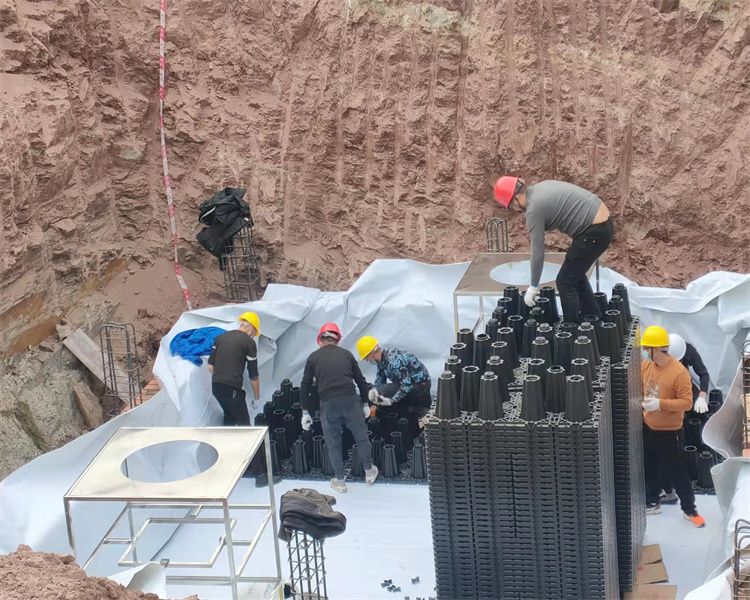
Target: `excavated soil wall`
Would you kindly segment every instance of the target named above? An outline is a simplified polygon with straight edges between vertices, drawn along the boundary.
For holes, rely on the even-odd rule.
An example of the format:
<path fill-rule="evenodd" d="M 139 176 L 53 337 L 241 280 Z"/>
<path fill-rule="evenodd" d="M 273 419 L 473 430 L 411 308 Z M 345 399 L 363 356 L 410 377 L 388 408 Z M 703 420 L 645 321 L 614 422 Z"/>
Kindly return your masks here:
<path fill-rule="evenodd" d="M 530 182 L 552 177 L 571 181 L 599 193 L 615 215 L 617 239 L 605 262 L 643 284 L 680 285 L 713 269 L 750 271 L 747 150 L 749 137 L 750 8 L 739 0 L 350 0 L 184 0 L 168 3 L 166 124 L 183 264 L 204 305 L 217 290 L 216 262 L 195 243 L 198 203 L 224 185 L 246 187 L 254 214 L 265 280 L 344 288 L 376 257 L 406 257 L 429 262 L 464 260 L 483 247 L 485 219 L 504 214 L 492 198 L 492 181 L 502 173 L 520 173 Z M 163 187 L 158 132 L 158 0 L 0 0 L 0 331 L 0 354 L 21 350 L 47 336 L 64 313 L 79 300 L 170 255 L 170 232 Z M 511 216 L 511 248 L 521 250 L 528 246 L 521 221 Z M 174 281 L 159 303 L 182 307 L 179 289 Z M 551 247 L 564 248 L 562 237 L 550 236 Z M 142 296 L 123 299 L 139 307 Z"/>

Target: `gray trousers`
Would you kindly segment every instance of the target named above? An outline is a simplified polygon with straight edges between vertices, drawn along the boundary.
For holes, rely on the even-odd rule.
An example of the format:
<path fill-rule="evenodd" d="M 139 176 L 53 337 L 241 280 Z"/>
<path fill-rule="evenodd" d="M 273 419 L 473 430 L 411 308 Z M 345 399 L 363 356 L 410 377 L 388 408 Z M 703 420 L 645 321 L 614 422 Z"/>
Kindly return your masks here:
<path fill-rule="evenodd" d="M 368 470 L 372 468 L 372 450 L 365 422 L 361 399 L 356 395 L 327 399 L 321 402 L 321 421 L 326 445 L 336 478 L 341 480 L 345 477 L 342 453 L 342 427 L 346 426 L 352 433 L 357 447 L 358 455 L 363 463 L 364 469 Z"/>

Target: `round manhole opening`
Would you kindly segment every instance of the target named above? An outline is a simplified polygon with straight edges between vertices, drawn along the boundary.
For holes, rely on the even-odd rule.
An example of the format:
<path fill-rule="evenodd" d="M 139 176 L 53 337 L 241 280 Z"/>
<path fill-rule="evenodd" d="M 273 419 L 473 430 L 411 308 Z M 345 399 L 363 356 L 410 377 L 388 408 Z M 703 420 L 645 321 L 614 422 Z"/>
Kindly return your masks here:
<path fill-rule="evenodd" d="M 218 452 L 212 445 L 203 442 L 183 440 L 158 443 L 151 445 L 132 453 L 122 462 L 120 467 L 122 474 L 132 480 L 147 483 L 164 483 L 177 481 L 193 477 L 210 469 L 218 459 Z M 192 464 L 192 461 L 185 461 L 186 457 L 196 457 L 199 471 L 189 473 L 181 465 Z"/>
<path fill-rule="evenodd" d="M 518 261 L 502 264 L 492 269 L 489 274 L 494 281 L 507 285 L 522 286 L 529 285 L 531 272 L 530 261 L 526 260 L 524 261 Z M 561 267 L 561 265 L 554 263 L 544 263 L 540 281 L 540 286 L 555 281 Z"/>

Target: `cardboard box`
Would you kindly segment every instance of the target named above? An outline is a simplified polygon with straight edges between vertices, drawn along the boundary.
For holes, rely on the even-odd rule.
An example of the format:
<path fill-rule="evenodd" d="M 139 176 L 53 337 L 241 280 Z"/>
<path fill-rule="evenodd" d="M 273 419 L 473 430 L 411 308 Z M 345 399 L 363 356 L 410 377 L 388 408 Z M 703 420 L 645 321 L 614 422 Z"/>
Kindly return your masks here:
<path fill-rule="evenodd" d="M 635 580 L 635 584 L 632 591 L 625 594 L 624 600 L 675 600 L 677 593 L 677 586 L 671 585 L 654 585 L 654 584 L 668 581 L 668 575 L 663 561 L 663 557 L 658 544 L 642 547 L 641 557 Z"/>
<path fill-rule="evenodd" d="M 671 585 L 636 584 L 632 592 L 625 593 L 624 600 L 675 600 L 677 593 L 677 586 Z"/>

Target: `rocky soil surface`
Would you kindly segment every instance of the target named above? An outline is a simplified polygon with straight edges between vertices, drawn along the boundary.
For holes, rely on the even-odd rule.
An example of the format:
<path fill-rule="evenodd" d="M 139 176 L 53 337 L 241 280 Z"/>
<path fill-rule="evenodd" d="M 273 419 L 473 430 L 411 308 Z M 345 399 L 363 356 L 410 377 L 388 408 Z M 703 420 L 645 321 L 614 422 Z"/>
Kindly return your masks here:
<path fill-rule="evenodd" d="M 549 178 L 565 179 L 597 191 L 616 215 L 617 241 L 606 262 L 643 284 L 680 285 L 713 269 L 749 271 L 748 218 L 750 182 L 742 157 L 747 151 L 750 60 L 750 7 L 741 0 L 435 0 L 280 0 L 276 2 L 187 0 L 168 4 L 166 124 L 183 262 L 194 293 L 205 298 L 221 292 L 215 261 L 195 243 L 198 203 L 224 185 L 246 187 L 255 218 L 265 280 L 344 288 L 376 257 L 406 257 L 432 262 L 464 260 L 483 246 L 485 219 L 503 213 L 491 198 L 492 183 L 500 173 L 520 173 L 531 182 Z M 158 138 L 158 0 L 0 0 L 0 330 L 0 354 L 22 350 L 48 336 L 70 307 L 132 269 L 142 270 L 171 253 Z M 522 250 L 528 245 L 519 219 L 511 218 L 511 249 Z M 164 300 L 182 307 L 180 292 L 173 280 Z M 136 296 L 132 306 L 153 310 Z M 552 246 L 562 248 L 561 239 L 551 235 Z"/>
<path fill-rule="evenodd" d="M 519 173 L 531 183 L 551 177 L 571 181 L 599 193 L 614 214 L 617 239 L 604 262 L 643 284 L 677 286 L 714 269 L 750 271 L 750 176 L 743 161 L 750 133 L 750 5 L 740 0 L 434 0 L 276 0 L 168 1 L 166 126 L 183 271 L 197 307 L 223 302 L 222 276 L 215 260 L 195 242 L 199 202 L 224 186 L 246 187 L 254 218 L 264 280 L 345 289 L 377 257 L 405 257 L 430 262 L 466 260 L 485 245 L 485 221 L 492 216 L 508 216 L 512 251 L 529 247 L 521 219 L 504 212 L 492 199 L 492 182 L 502 173 Z M 0 426 L 9 440 L 20 426 L 19 396 L 33 414 L 38 392 L 32 382 L 19 382 L 7 358 L 41 342 L 54 343 L 58 327 L 77 327 L 105 317 L 136 324 L 146 380 L 150 378 L 149 359 L 185 304 L 174 276 L 158 131 L 158 0 L 0 0 L 0 332 L 0 363 L 5 376 Z M 73 415 L 69 423 L 47 433 L 46 449 L 82 429 Z M 41 450 L 31 438 L 21 444 L 23 458 Z M 565 239 L 550 234 L 549 247 L 564 250 Z M 54 377 L 37 385 L 42 398 Z M 65 414 L 69 396 L 56 394 Z M 81 374 L 65 374 L 63 388 Z"/>

